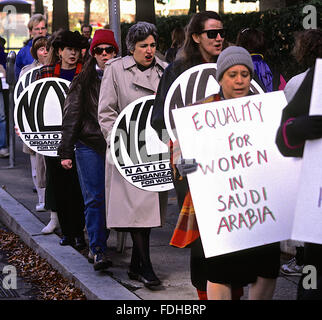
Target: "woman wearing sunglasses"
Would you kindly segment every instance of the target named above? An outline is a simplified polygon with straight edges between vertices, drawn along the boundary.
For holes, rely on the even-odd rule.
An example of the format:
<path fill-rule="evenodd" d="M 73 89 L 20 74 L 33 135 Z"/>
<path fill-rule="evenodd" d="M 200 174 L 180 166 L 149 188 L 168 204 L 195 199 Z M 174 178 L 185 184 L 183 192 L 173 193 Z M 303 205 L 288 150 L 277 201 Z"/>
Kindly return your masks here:
<path fill-rule="evenodd" d="M 104 29 L 98 29 L 95 33 L 90 46 L 90 57 L 86 62 L 79 76 L 74 79 L 66 98 L 63 116 L 62 131 L 62 139 L 58 150 L 63 168 L 69 170 L 77 166 L 79 180 L 84 200 L 85 208 L 85 223 L 89 241 L 89 261 L 94 263 L 94 270 L 100 270 L 109 267 L 111 263 L 107 256 L 107 247 L 106 242 L 110 232 L 106 229 L 105 208 L 105 159 L 106 143 L 99 126 L 97 116 L 99 92 L 105 64 L 110 59 L 115 57 L 118 52 L 118 46 L 115 40 L 113 31 Z M 76 147 L 75 151 L 76 165 L 73 159 L 74 147 Z"/>
<path fill-rule="evenodd" d="M 158 89 L 154 105 L 151 124 L 154 129 L 161 135 L 162 131 L 165 132 L 166 128 L 164 120 L 164 104 L 167 93 L 171 85 L 179 75 L 190 68 L 200 64 L 207 63 L 216 62 L 219 55 L 223 49 L 224 43 L 225 32 L 221 18 L 216 12 L 210 11 L 205 11 L 194 14 L 186 28 L 185 42 L 178 52 L 175 61 L 167 67 L 161 80 Z"/>
<path fill-rule="evenodd" d="M 216 62 L 219 55 L 223 49 L 225 33 L 221 17 L 215 12 L 211 11 L 205 11 L 194 14 L 186 28 L 185 42 L 177 54 L 174 62 L 167 67 L 159 84 L 152 115 L 151 125 L 165 141 L 163 142 L 168 143 L 164 117 L 164 105 L 167 94 L 170 87 L 177 77 L 185 71 L 194 66 L 205 63 Z M 185 246 L 191 245 L 192 250 L 190 263 L 191 277 L 192 283 L 197 290 L 200 299 L 207 299 L 206 288 L 207 290 L 207 280 L 204 276 L 204 265 L 200 263 L 200 253 L 199 246 L 194 243 L 186 243 Z M 181 210 L 188 188 L 186 179 L 174 180 L 174 184 L 177 196 L 179 210 Z M 240 297 L 239 291 L 233 296 Z"/>
<path fill-rule="evenodd" d="M 110 136 L 115 121 L 122 110 L 132 102 L 142 97 L 155 94 L 160 79 L 167 64 L 159 59 L 155 55 L 158 37 L 155 25 L 147 22 L 138 22 L 129 29 L 126 38 L 126 44 L 129 55 L 107 62 L 101 86 L 98 113 L 99 122 L 108 147 L 110 146 Z M 115 165 L 109 161 L 106 172 L 107 227 L 130 232 L 133 244 L 130 268 L 128 274 L 130 279 L 139 280 L 147 287 L 160 285 L 160 281 L 154 272 L 150 258 L 150 250 L 149 245 L 151 228 L 161 226 L 161 216 L 165 214 L 167 202 L 167 192 L 151 192 L 139 189 L 126 181 L 118 171 Z M 111 158 L 107 155 L 107 161 Z"/>

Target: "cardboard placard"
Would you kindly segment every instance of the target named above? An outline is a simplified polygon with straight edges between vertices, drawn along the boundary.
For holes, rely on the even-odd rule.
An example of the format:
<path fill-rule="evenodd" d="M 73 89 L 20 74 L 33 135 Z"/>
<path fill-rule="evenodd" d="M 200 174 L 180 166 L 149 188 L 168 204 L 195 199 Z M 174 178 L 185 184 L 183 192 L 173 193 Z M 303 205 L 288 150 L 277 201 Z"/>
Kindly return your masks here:
<path fill-rule="evenodd" d="M 15 102 L 14 119 L 15 125 L 17 132 L 25 144 L 36 152 L 48 156 L 57 157 L 57 148 L 61 139 L 61 132 L 62 118 L 64 103 L 68 90 L 70 82 L 63 79 L 52 77 L 54 78 L 46 78 L 38 80 L 28 85 L 19 95 L 16 104 Z"/>
<path fill-rule="evenodd" d="M 38 74 L 38 72 L 41 67 L 41 66 L 30 69 L 26 72 L 20 77 L 19 78 L 15 86 L 14 93 L 14 104 L 16 104 L 18 100 L 18 98 L 25 88 L 26 88 L 32 83 L 36 81 L 36 78 Z"/>
<path fill-rule="evenodd" d="M 216 256 L 253 247 L 288 239 L 291 235 L 300 163 L 281 155 L 275 143 L 276 132 L 280 124 L 282 110 L 286 104 L 284 93 L 280 91 L 182 108 L 173 110 L 173 115 L 183 158 L 188 159 L 195 158 L 198 164 L 198 171 L 187 175 L 202 242 L 206 257 Z"/>
<path fill-rule="evenodd" d="M 205 98 L 211 95 L 219 92 L 220 86 L 216 79 L 217 63 L 207 63 L 198 65 L 188 69 L 184 72 L 171 84 L 166 97 L 164 105 L 164 117 L 167 131 L 173 143 L 177 138 L 174 130 L 174 124 L 172 116 L 172 110 L 192 104 Z M 265 92 L 263 90 L 255 80 L 251 80 L 250 90 L 256 94 Z"/>
<path fill-rule="evenodd" d="M 121 175 L 130 183 L 138 188 L 148 191 L 159 192 L 173 189 L 170 162 L 170 155 L 167 145 L 162 142 L 155 131 L 151 126 L 150 123 L 155 95 L 150 95 L 138 99 L 128 105 L 119 115 L 114 124 L 111 135 L 111 152 L 114 163 Z"/>
<path fill-rule="evenodd" d="M 321 164 L 322 146 L 322 139 L 318 139 L 314 140 L 307 140 L 305 144 L 304 152 L 303 156 L 301 173 L 299 183 L 299 189 L 296 206 L 292 238 L 301 241 L 322 244 L 322 168 Z M 312 91 L 310 110 L 310 115 L 322 115 L 322 89 L 322 59 L 317 59 L 315 69 Z"/>

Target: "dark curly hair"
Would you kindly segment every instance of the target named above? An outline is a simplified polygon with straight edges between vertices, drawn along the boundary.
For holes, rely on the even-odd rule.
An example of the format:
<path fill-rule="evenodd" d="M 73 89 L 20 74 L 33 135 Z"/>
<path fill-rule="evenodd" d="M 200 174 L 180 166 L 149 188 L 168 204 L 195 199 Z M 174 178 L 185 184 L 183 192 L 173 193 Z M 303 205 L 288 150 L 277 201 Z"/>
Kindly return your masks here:
<path fill-rule="evenodd" d="M 322 29 L 310 29 L 308 30 L 302 31 L 297 34 L 294 48 L 292 52 L 299 65 L 306 69 L 313 66 L 317 58 L 322 58 Z"/>

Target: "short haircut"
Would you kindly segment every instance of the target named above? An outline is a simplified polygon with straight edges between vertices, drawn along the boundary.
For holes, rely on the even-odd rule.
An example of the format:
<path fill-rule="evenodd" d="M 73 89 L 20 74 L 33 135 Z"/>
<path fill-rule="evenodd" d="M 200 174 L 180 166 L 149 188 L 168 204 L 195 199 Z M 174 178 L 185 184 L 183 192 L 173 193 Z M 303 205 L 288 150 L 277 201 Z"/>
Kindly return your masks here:
<path fill-rule="evenodd" d="M 156 27 L 154 24 L 146 22 L 137 22 L 137 23 L 131 26 L 126 36 L 126 44 L 128 52 L 134 51 L 136 43 L 145 40 L 148 36 L 152 35 L 157 43 L 158 39 L 158 35 Z"/>
<path fill-rule="evenodd" d="M 48 39 L 46 36 L 40 36 L 33 39 L 32 46 L 30 50 L 32 57 L 36 60 L 38 60 L 37 51 L 38 49 L 42 47 L 46 47 L 47 49 Z"/>
<path fill-rule="evenodd" d="M 30 19 L 28 23 L 28 28 L 30 32 L 32 30 L 34 25 L 36 24 L 34 23 L 38 24 L 42 21 L 46 22 L 45 23 L 46 29 L 47 27 L 47 20 L 45 16 L 39 13 L 35 14 L 30 18 Z"/>
<path fill-rule="evenodd" d="M 81 32 L 83 32 L 83 29 L 86 28 L 90 28 L 90 32 L 92 32 L 92 30 L 93 30 L 91 25 L 83 24 L 81 27 Z"/>

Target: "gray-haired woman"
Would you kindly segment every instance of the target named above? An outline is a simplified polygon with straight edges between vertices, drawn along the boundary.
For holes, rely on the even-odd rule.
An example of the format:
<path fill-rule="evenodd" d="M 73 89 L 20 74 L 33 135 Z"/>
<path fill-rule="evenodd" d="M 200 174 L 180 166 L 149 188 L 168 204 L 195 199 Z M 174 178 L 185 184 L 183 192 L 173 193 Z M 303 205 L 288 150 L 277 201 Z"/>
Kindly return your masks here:
<path fill-rule="evenodd" d="M 145 22 L 138 22 L 129 29 L 126 39 L 126 43 L 129 55 L 110 60 L 106 64 L 101 86 L 98 110 L 98 120 L 107 143 L 107 160 L 109 159 L 110 136 L 115 120 L 123 109 L 132 102 L 139 98 L 153 94 L 157 91 L 159 81 L 167 64 L 159 59 L 155 55 L 158 35 L 155 25 Z M 130 278 L 142 281 L 146 287 L 159 285 L 160 281 L 154 273 L 150 259 L 149 242 L 151 228 L 161 226 L 167 203 L 167 192 L 160 193 L 145 191 L 137 188 L 124 179 L 113 164 L 108 161 L 106 163 L 106 209 L 107 214 L 106 223 L 108 228 L 114 228 L 120 231 L 129 231 L 132 237 L 133 245 L 130 268 L 128 273 Z"/>

